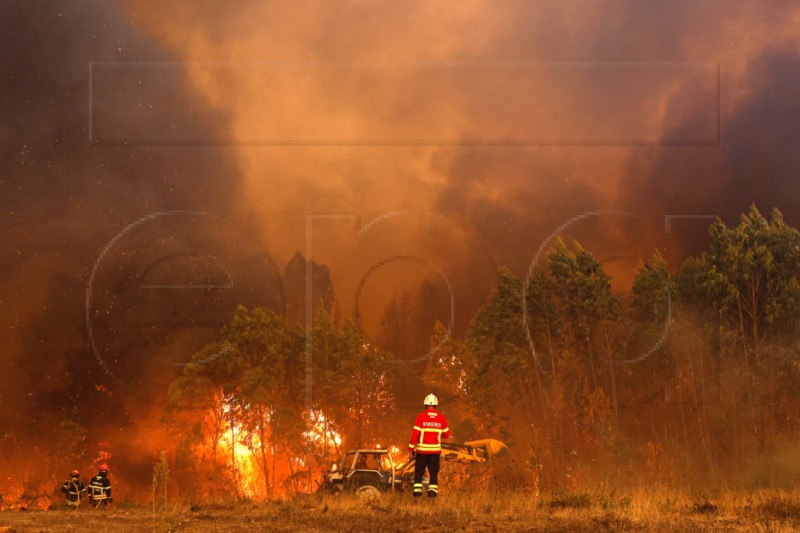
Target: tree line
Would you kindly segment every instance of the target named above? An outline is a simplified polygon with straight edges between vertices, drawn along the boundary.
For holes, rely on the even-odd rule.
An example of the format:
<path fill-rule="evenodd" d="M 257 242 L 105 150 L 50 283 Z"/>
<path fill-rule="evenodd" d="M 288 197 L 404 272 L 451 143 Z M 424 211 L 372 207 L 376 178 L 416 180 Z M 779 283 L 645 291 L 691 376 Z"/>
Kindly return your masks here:
<path fill-rule="evenodd" d="M 800 296 L 800 236 L 775 209 L 768 220 L 753 206 L 733 228 L 718 219 L 709 228 L 710 244 L 705 252 L 684 261 L 674 272 L 657 252 L 638 266 L 626 298 L 612 292 L 610 280 L 597 259 L 579 244 L 558 241 L 524 279 L 500 268 L 495 288 L 475 315 L 463 338 L 455 338 L 438 322 L 430 338 L 430 357 L 419 366 L 408 365 L 389 351 L 377 347 L 353 322 L 336 323 L 323 308 L 309 331 L 275 310 L 239 308 L 218 342 L 199 350 L 171 386 L 164 420 L 174 435 L 177 477 L 185 480 L 182 489 L 205 496 L 241 490 L 234 443 L 250 452 L 263 496 L 313 489 L 313 480 L 347 447 L 405 442 L 408 423 L 397 423 L 398 402 L 413 381 L 439 394 L 458 440 L 492 437 L 507 442 L 511 453 L 491 467 L 492 483 L 552 489 L 647 482 L 764 481 L 759 463 L 796 449 L 800 430 L 800 360 L 797 355 Z M 773 459 L 767 481 L 779 482 Z M 778 477 L 792 472 L 778 468 Z"/>

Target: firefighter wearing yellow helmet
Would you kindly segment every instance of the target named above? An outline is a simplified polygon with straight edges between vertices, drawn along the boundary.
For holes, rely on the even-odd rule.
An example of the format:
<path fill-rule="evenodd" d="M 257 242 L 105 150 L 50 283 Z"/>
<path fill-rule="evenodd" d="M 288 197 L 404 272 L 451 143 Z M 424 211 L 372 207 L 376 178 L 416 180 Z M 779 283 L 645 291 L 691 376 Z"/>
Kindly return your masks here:
<path fill-rule="evenodd" d="M 60 488 L 61 492 L 65 493 L 66 502 L 69 507 L 77 508 L 80 505 L 82 496 L 86 493 L 86 488 L 84 484 L 80 479 L 80 474 L 78 470 L 73 470 L 70 475 L 70 479 L 63 482 Z"/>

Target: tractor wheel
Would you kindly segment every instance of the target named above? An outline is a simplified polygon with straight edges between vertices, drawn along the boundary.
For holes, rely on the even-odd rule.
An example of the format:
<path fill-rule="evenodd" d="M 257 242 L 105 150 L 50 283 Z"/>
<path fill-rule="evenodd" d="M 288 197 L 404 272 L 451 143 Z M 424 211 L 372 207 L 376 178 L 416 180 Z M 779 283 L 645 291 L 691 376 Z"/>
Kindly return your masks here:
<path fill-rule="evenodd" d="M 380 493 L 379 489 L 374 486 L 370 485 L 365 485 L 360 487 L 356 490 L 356 494 L 360 499 L 365 500 L 371 500 L 380 498 Z"/>

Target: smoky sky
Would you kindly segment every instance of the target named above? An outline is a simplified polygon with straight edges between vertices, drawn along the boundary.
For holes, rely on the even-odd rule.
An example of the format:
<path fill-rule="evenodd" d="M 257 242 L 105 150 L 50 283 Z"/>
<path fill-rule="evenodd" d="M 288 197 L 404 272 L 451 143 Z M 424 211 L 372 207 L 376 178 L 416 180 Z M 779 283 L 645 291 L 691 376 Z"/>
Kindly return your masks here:
<path fill-rule="evenodd" d="M 646 151 L 646 157 L 630 160 L 630 170 L 620 197 L 625 204 L 661 205 L 672 212 L 702 215 L 719 215 L 730 224 L 735 224 L 739 215 L 754 203 L 765 215 L 776 206 L 782 211 L 790 224 L 797 225 L 800 205 L 799 155 L 800 151 L 800 106 L 795 96 L 800 88 L 800 58 L 796 45 L 767 47 L 747 64 L 746 73 L 751 85 L 749 93 L 721 122 L 721 144 L 713 150 L 701 150 L 685 153 L 675 150 Z M 697 250 L 704 242 L 703 224 L 684 223 L 686 232 L 679 234 L 682 247 Z"/>
<path fill-rule="evenodd" d="M 638 258 L 658 249 L 674 262 L 702 248 L 708 218 L 684 219 L 673 226 L 670 217 L 723 215 L 729 220 L 754 200 L 763 209 L 782 208 L 791 219 L 791 198 L 737 177 L 751 164 L 729 158 L 780 159 L 782 185 L 787 188 L 793 160 L 792 132 L 780 125 L 793 123 L 797 8 L 791 2 L 768 2 L 757 6 L 715 2 L 521 2 L 405 3 L 371 2 L 242 2 L 234 13 L 213 2 L 179 3 L 167 10 L 149 2 L 129 2 L 138 26 L 195 66 L 189 68 L 197 89 L 233 116 L 233 139 L 330 139 L 362 141 L 340 146 L 238 146 L 248 200 L 258 203 L 262 226 L 278 256 L 288 258 L 305 238 L 307 215 L 434 211 L 490 247 L 491 260 L 522 273 L 547 235 L 573 217 L 590 210 L 615 209 L 636 214 L 647 223 L 629 224 L 606 220 L 612 227 L 597 231 L 586 225 L 571 228 L 596 254 L 631 259 L 615 273 L 626 284 Z M 316 75 L 312 68 L 363 70 L 363 76 L 335 76 L 281 86 L 274 65 L 304 68 L 308 79 Z M 315 259 L 330 265 L 337 286 L 360 274 L 336 254 Z M 202 62 L 260 66 L 216 78 Z M 769 156 L 736 139 L 760 138 L 776 152 Z M 449 75 L 442 85 L 430 81 L 437 65 Z M 506 84 L 502 93 L 480 78 L 502 79 Z M 450 140 L 452 146 L 424 145 L 431 138 Z M 476 139 L 496 146 L 469 146 Z M 421 147 L 391 140 L 420 141 Z M 452 74 L 453 65 L 464 67 L 462 73 Z"/>
<path fill-rule="evenodd" d="M 280 287 L 265 244 L 248 227 L 248 213 L 237 208 L 242 174 L 236 162 L 224 149 L 98 147 L 90 140 L 91 63 L 176 60 L 176 56 L 132 27 L 123 8 L 115 3 L 100 1 L 56 2 L 3 2 L 0 11 L 0 38 L 2 42 L 2 119 L 0 123 L 0 244 L 4 254 L 0 266 L 0 356 L 4 370 L 0 383 L 0 416 L 5 429 L 31 435 L 44 434 L 61 419 L 73 416 L 90 428 L 92 442 L 145 434 L 140 422 L 152 414 L 148 400 L 165 394 L 152 385 L 152 376 L 170 376 L 180 369 L 172 364 L 188 360 L 176 354 L 198 348 L 198 341 L 210 342 L 238 303 L 281 308 Z M 147 126 L 169 130 L 174 123 L 198 132 L 227 129 L 229 119 L 191 89 L 187 79 L 176 75 L 142 89 L 118 86 L 119 102 L 134 101 L 143 94 L 156 101 L 178 102 L 198 110 L 191 118 L 171 116 L 168 105 Z M 87 291 L 91 286 L 92 296 L 87 313 Z"/>
<path fill-rule="evenodd" d="M 234 303 L 285 307 L 279 274 L 297 251 L 329 270 L 336 298 L 333 312 L 349 318 L 357 306 L 377 332 L 381 309 L 405 289 L 412 291 L 425 279 L 438 279 L 440 293 L 453 296 L 455 332 L 462 332 L 492 285 L 497 264 L 524 276 L 540 245 L 560 226 L 599 257 L 624 292 L 637 262 L 659 248 L 675 269 L 682 257 L 702 251 L 710 218 L 719 214 L 730 223 L 753 202 L 764 211 L 781 208 L 790 224 L 800 223 L 798 199 L 799 68 L 796 3 L 527 1 L 402 2 L 244 0 L 233 4 L 211 1 L 99 1 L 5 1 L 0 7 L 2 63 L 0 138 L 0 335 L 3 365 L 0 417 L 11 426 L 80 405 L 114 423 L 141 429 L 155 414 L 133 391 L 153 393 L 152 378 L 209 339 Z M 91 286 L 92 298 L 87 329 L 86 295 Z"/>

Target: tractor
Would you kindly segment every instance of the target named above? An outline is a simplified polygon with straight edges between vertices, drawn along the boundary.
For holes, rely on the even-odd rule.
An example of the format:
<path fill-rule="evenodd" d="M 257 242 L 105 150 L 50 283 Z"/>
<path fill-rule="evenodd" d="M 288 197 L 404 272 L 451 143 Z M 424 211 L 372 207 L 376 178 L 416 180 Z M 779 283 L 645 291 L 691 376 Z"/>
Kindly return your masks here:
<path fill-rule="evenodd" d="M 337 494 L 344 492 L 356 493 L 360 496 L 369 497 L 377 496 L 381 492 L 386 492 L 400 489 L 401 480 L 396 475 L 397 470 L 388 449 L 382 448 L 374 449 L 357 449 L 348 451 L 344 456 L 339 464 L 333 464 L 319 488 L 320 491 L 327 491 Z"/>
<path fill-rule="evenodd" d="M 319 487 L 319 491 L 327 491 L 337 494 L 344 492 L 354 493 L 364 497 L 374 497 L 383 492 L 402 491 L 413 485 L 415 462 L 414 456 L 396 465 L 386 448 L 375 449 L 355 449 L 347 452 L 339 464 L 334 464 Z M 485 463 L 491 458 L 504 452 L 507 448 L 506 444 L 494 439 L 484 439 L 460 443 L 442 443 L 441 459 L 446 462 L 451 461 L 462 463 Z"/>

